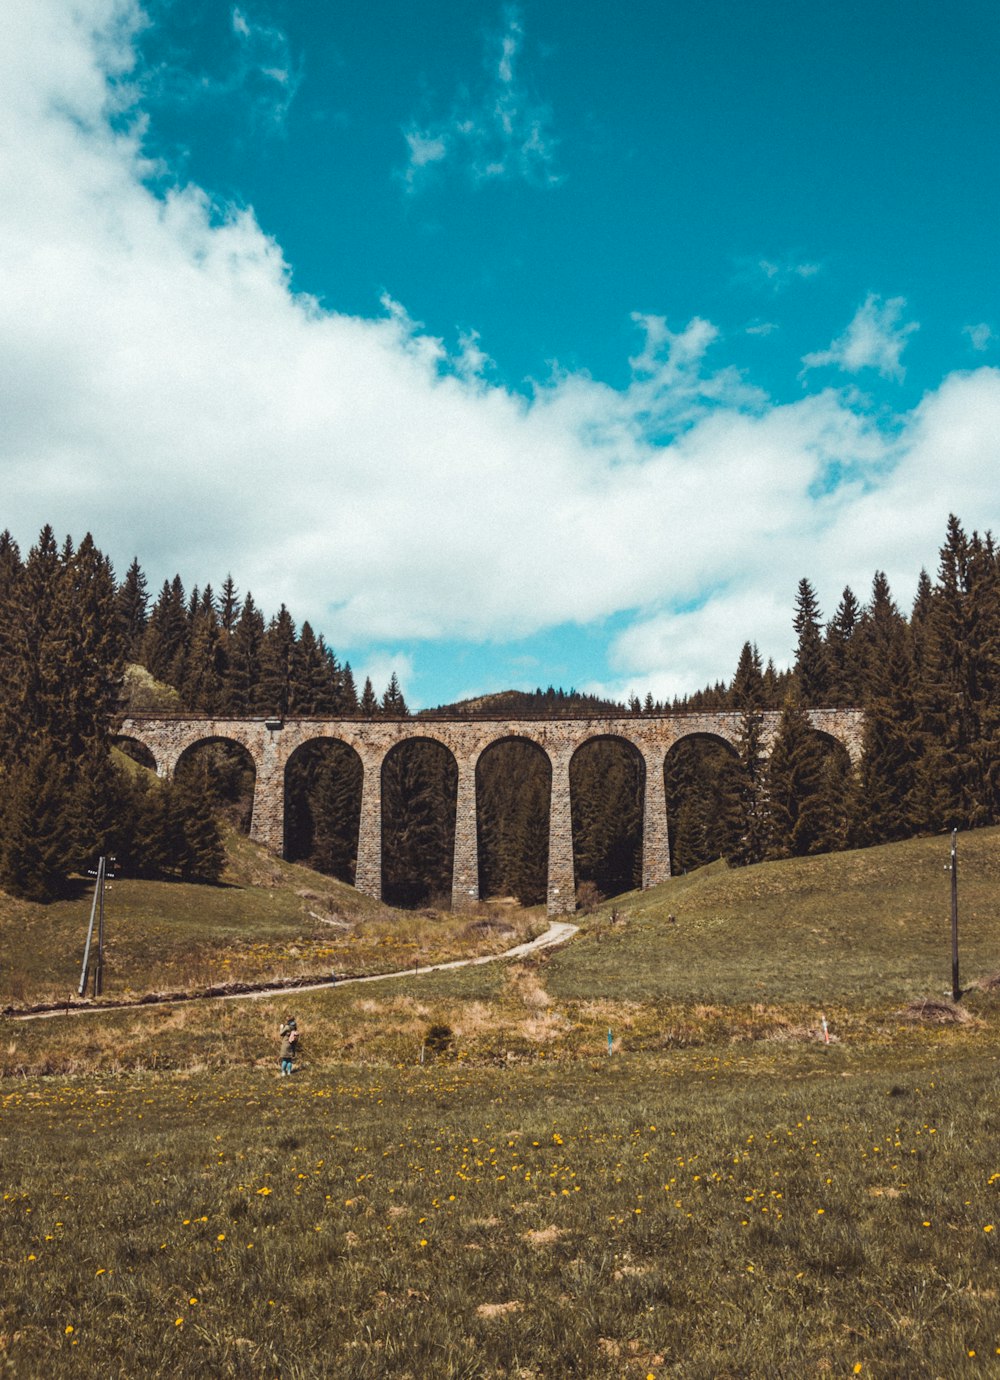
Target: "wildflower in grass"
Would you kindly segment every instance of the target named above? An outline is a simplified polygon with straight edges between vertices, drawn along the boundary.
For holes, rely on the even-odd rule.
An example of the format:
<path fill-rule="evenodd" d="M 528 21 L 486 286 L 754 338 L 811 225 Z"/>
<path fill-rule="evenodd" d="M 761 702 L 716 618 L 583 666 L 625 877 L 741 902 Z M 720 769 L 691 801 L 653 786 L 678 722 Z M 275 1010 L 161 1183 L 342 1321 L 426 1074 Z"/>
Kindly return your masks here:
<path fill-rule="evenodd" d="M 177 1317 L 175 1320 L 175 1326 L 179 1327 L 183 1326 L 184 1321 L 183 1317 Z"/>
<path fill-rule="evenodd" d="M 67 1324 L 64 1330 L 65 1335 L 70 1335 L 74 1333 L 75 1329 L 72 1324 Z"/>
<path fill-rule="evenodd" d="M 994 1230 L 994 1224 L 986 1224 L 983 1228 L 984 1232 L 989 1233 Z"/>

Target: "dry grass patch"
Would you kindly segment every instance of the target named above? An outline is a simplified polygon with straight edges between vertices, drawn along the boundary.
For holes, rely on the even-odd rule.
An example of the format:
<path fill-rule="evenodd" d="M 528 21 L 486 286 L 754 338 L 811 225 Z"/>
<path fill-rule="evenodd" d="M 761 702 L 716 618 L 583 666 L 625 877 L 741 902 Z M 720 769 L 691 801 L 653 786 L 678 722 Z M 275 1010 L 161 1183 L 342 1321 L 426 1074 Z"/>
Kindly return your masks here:
<path fill-rule="evenodd" d="M 976 1020 L 966 1009 L 950 1001 L 929 998 L 909 1002 L 899 1014 L 905 1020 L 927 1024 L 939 1025 L 974 1024 Z"/>
<path fill-rule="evenodd" d="M 534 1230 L 530 1229 L 522 1233 L 522 1239 L 534 1248 L 539 1249 L 553 1245 L 566 1235 L 566 1230 L 552 1224 L 544 1228 Z"/>
<path fill-rule="evenodd" d="M 506 1302 L 484 1303 L 477 1307 L 476 1312 L 478 1316 L 491 1319 L 520 1312 L 524 1307 L 524 1302 L 516 1300 Z"/>

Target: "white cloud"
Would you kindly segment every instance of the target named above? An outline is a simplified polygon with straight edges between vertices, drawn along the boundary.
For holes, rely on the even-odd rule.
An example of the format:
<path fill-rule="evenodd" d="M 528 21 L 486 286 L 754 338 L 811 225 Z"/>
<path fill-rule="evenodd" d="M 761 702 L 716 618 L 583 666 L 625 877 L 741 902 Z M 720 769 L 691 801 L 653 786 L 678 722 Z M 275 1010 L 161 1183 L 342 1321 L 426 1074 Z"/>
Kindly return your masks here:
<path fill-rule="evenodd" d="M 801 261 L 791 258 L 772 259 L 764 257 L 754 259 L 743 260 L 739 276 L 741 280 L 763 282 L 776 292 L 780 292 L 794 283 L 811 279 L 821 273 L 823 265 L 814 261 Z"/>
<path fill-rule="evenodd" d="M 301 82 L 301 68 L 293 56 L 288 36 L 279 26 L 260 21 L 253 9 L 234 5 L 230 14 L 230 29 L 234 42 L 226 60 L 214 70 L 194 71 L 178 61 L 165 61 L 145 77 L 146 98 L 151 101 L 182 102 L 216 107 L 238 101 L 257 130 L 272 134 L 284 133 L 288 114 Z"/>
<path fill-rule="evenodd" d="M 884 301 L 874 293 L 870 293 L 853 318 L 843 335 L 834 340 L 827 350 L 810 353 L 803 357 L 804 373 L 813 368 L 835 366 L 849 373 L 857 373 L 866 368 L 874 368 L 884 377 L 901 381 L 906 373 L 900 358 L 910 335 L 920 328 L 917 322 L 901 323 L 901 317 L 907 303 L 903 297 L 895 297 Z"/>
<path fill-rule="evenodd" d="M 579 372 L 557 374 L 525 398 L 494 382 L 484 348 L 471 332 L 452 353 L 389 298 L 375 320 L 339 314 L 293 293 L 282 251 L 248 212 L 219 207 L 198 187 L 151 188 L 140 119 L 122 130 L 122 87 L 141 13 L 135 0 L 20 0 L 0 11 L 0 262 L 6 287 L 0 297 L 0 520 L 27 546 L 45 521 L 78 537 L 89 527 L 121 569 L 138 553 L 154 587 L 177 569 L 189 580 L 220 582 L 228 570 L 270 612 L 284 602 L 336 648 L 401 648 L 423 639 L 501 640 L 630 613 L 612 649 L 622 688 L 671 694 L 731 673 L 745 636 L 781 660 L 790 652 L 792 599 L 800 575 L 812 577 L 830 614 L 846 581 L 863 595 L 877 564 L 906 598 L 940 541 L 949 509 L 981 528 L 998 524 L 994 439 L 1000 430 L 1000 371 L 952 374 L 910 414 L 881 430 L 851 393 L 832 388 L 780 406 L 714 358 L 725 342 L 704 318 L 672 327 L 655 313 L 635 316 L 643 335 L 627 385 L 617 389 Z M 899 336 L 899 304 L 870 299 L 881 338 Z M 379 682 L 395 666 L 405 683 L 411 668 L 400 653 L 367 662 Z"/>
<path fill-rule="evenodd" d="M 973 349 L 978 352 L 983 352 L 987 350 L 996 337 L 991 327 L 986 323 L 982 322 L 974 325 L 968 325 L 963 328 L 963 332 L 968 336 Z"/>
<path fill-rule="evenodd" d="M 424 122 L 414 120 L 403 132 L 410 156 L 402 177 L 408 192 L 415 192 L 424 185 L 429 170 L 449 160 L 459 163 L 475 182 L 516 179 L 543 185 L 560 181 L 554 167 L 556 141 L 550 130 L 551 112 L 548 106 L 534 98 L 518 72 L 525 34 L 518 9 L 506 6 L 504 13 L 506 28 L 499 38 L 499 57 L 489 62 L 486 84 L 474 92 L 461 90 L 448 116 Z"/>

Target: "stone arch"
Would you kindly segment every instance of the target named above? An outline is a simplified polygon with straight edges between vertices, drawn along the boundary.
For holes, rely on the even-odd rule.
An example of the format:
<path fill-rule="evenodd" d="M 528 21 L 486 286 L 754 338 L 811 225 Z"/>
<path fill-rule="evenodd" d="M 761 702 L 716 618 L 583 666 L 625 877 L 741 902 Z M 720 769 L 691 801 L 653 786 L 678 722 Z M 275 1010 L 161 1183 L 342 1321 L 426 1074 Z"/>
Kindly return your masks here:
<path fill-rule="evenodd" d="M 186 745 L 179 754 L 173 768 L 174 780 L 183 781 L 196 770 L 203 773 L 204 785 L 215 811 L 243 834 L 250 834 L 256 785 L 257 765 L 251 752 L 244 744 L 229 736 L 212 734 L 201 737 Z"/>
<path fill-rule="evenodd" d="M 382 897 L 390 904 L 407 908 L 431 904 L 446 905 L 452 893 L 459 766 L 453 750 L 434 736 L 411 735 L 397 742 L 386 752 L 381 765 L 381 811 Z"/>
<path fill-rule="evenodd" d="M 353 885 L 356 879 L 364 769 L 360 754 L 352 745 L 337 737 L 319 736 L 302 743 L 290 754 L 284 768 L 284 856 L 291 861 L 301 861 L 321 872 Z"/>
<path fill-rule="evenodd" d="M 134 762 L 150 771 L 157 772 L 158 767 L 155 755 L 148 745 L 139 738 L 131 735 L 119 735 L 112 738 L 112 745 Z"/>
<path fill-rule="evenodd" d="M 684 733 L 671 744 L 665 755 L 663 770 L 667 812 L 670 854 L 673 872 L 681 874 L 735 853 L 742 830 L 737 808 L 741 776 L 735 743 L 725 732 L 702 730 Z"/>
<path fill-rule="evenodd" d="M 641 887 L 643 879 L 643 832 L 647 766 L 644 754 L 631 739 L 614 733 L 590 736 L 577 747 L 570 760 L 570 789 L 574 868 L 577 889 L 589 882 L 604 895 L 614 895 Z"/>
<path fill-rule="evenodd" d="M 524 906 L 544 903 L 547 892 L 549 819 L 552 784 L 552 763 L 544 748 L 532 738 L 514 733 L 492 740 L 478 757 L 475 770 L 476 782 L 477 850 L 481 896 L 512 895 Z"/>

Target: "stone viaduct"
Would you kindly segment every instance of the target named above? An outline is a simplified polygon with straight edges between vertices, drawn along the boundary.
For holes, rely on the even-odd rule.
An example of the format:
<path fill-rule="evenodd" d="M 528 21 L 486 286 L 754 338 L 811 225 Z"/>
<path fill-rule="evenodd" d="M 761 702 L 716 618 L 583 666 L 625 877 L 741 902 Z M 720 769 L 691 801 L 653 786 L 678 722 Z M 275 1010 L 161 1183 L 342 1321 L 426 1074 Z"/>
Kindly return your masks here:
<path fill-rule="evenodd" d="M 285 768 L 297 749 L 314 740 L 338 740 L 356 751 L 364 770 L 355 884 L 359 890 L 380 900 L 382 892 L 382 765 L 388 753 L 401 743 L 417 739 L 437 742 L 453 754 L 458 770 L 452 898 L 456 910 L 479 900 L 476 769 L 480 756 L 493 745 L 513 738 L 536 744 L 547 756 L 551 769 L 547 898 L 549 915 L 572 912 L 576 906 L 570 792 L 570 762 L 577 749 L 593 739 L 615 739 L 632 746 L 643 759 L 645 779 L 642 846 L 642 885 L 649 888 L 671 876 L 664 780 L 665 755 L 680 739 L 698 735 L 736 746 L 740 717 L 736 712 L 680 715 L 491 721 L 468 718 L 413 718 L 401 720 L 251 719 L 126 717 L 117 735 L 137 741 L 152 754 L 159 776 L 170 777 L 183 754 L 200 743 L 222 740 L 241 745 L 252 759 L 256 775 L 250 836 L 280 856 L 284 849 Z M 842 743 L 854 763 L 860 759 L 864 712 L 857 709 L 816 709 L 808 712 L 813 729 Z M 780 717 L 776 711 L 763 714 L 765 751 L 771 750 Z"/>

